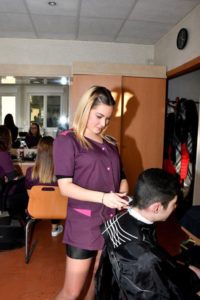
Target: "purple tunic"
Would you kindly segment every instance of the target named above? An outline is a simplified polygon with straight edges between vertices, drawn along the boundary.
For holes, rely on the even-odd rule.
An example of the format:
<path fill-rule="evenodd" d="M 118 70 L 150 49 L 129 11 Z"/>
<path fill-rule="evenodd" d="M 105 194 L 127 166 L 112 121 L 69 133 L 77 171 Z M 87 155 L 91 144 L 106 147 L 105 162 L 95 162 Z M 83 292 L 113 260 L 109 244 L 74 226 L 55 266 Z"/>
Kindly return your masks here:
<path fill-rule="evenodd" d="M 54 161 L 54 172 L 58 178 L 72 178 L 75 184 L 84 188 L 91 190 L 103 192 L 119 192 L 121 165 L 117 146 L 109 143 L 104 140 L 102 144 L 89 139 L 88 140 L 92 145 L 94 149 L 87 149 L 82 146 L 76 138 L 74 133 L 71 130 L 61 134 L 55 139 L 53 151 Z M 91 250 L 98 250 L 103 248 L 104 240 L 100 232 L 99 226 L 106 220 L 112 217 L 115 213 L 115 209 L 111 209 L 99 203 L 76 200 L 78 199 L 68 198 L 68 209 L 65 227 L 63 242 L 80 248 Z"/>
<path fill-rule="evenodd" d="M 0 178 L 4 178 L 4 176 L 7 176 L 8 180 L 9 181 L 13 179 L 18 175 L 16 170 L 12 162 L 11 157 L 8 151 L 0 151 Z"/>

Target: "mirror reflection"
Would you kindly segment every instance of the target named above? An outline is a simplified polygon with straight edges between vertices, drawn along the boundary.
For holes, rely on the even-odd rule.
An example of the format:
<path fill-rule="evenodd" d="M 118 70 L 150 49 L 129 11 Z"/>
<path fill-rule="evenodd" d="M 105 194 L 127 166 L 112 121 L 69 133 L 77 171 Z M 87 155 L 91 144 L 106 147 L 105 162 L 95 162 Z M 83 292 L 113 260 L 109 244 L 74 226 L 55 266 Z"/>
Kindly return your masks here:
<path fill-rule="evenodd" d="M 35 122 L 40 126 L 40 132 L 42 136 L 47 135 L 55 137 L 58 131 L 66 130 L 68 127 L 68 111 L 69 91 L 70 77 L 54 77 L 49 78 L 39 77 L 21 77 L 7 76 L 5 77 L 0 77 L 0 124 L 4 124 L 4 119 L 7 114 L 12 114 L 15 124 L 18 128 L 18 137 L 22 142 L 25 135 L 29 130 L 32 123 Z"/>

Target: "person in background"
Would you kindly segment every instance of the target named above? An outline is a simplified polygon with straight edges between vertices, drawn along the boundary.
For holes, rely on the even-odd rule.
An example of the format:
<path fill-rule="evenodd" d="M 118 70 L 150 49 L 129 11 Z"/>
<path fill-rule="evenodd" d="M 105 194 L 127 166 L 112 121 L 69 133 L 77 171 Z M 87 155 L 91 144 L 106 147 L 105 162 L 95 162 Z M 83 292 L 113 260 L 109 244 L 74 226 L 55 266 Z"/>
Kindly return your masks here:
<path fill-rule="evenodd" d="M 19 148 L 20 144 L 20 143 L 21 142 L 17 141 L 18 133 L 18 128 L 14 123 L 13 117 L 12 114 L 7 114 L 4 119 L 4 125 L 10 130 L 12 139 L 12 143 L 11 147 L 14 148 Z"/>
<path fill-rule="evenodd" d="M 33 122 L 30 127 L 29 131 L 26 136 L 25 139 L 26 144 L 28 148 L 37 148 L 38 143 L 42 136 L 41 136 L 40 132 L 40 128 L 38 124 L 39 123 Z"/>
<path fill-rule="evenodd" d="M 180 185 L 176 177 L 162 169 L 154 168 L 146 170 L 140 174 L 134 188 L 133 202 L 128 209 L 115 215 L 113 219 L 106 223 L 100 228 L 105 239 L 105 246 L 103 254 L 107 251 L 111 265 L 110 268 L 114 274 L 108 279 L 107 275 L 109 272 L 108 264 L 105 265 L 105 270 L 101 274 L 104 260 L 106 263 L 106 256 L 102 254 L 102 260 L 96 277 L 98 290 L 96 300 L 110 299 L 119 300 L 117 299 L 129 300 L 136 299 L 153 300 L 157 299 L 164 300 L 170 300 L 175 299 L 180 300 L 199 299 L 197 294 L 200 290 L 200 269 L 193 265 L 186 266 L 175 261 L 157 242 L 154 222 L 165 221 L 175 209 L 177 205 L 177 200 L 180 190 Z M 106 294 L 107 299 L 102 296 Z M 104 282 L 104 285 L 100 285 Z"/>
<path fill-rule="evenodd" d="M 4 125 L 0 125 L 0 178 L 7 182 L 11 180 L 19 178 L 16 170 L 12 162 L 11 157 L 9 151 L 11 147 L 12 141 L 11 133 L 9 129 Z"/>
<path fill-rule="evenodd" d="M 58 184 L 55 176 L 54 175 L 53 158 L 52 154 L 53 144 L 54 139 L 50 136 L 46 136 L 41 138 L 38 144 L 37 154 L 34 166 L 33 167 L 29 167 L 26 172 L 25 184 L 28 194 L 30 194 L 30 191 L 32 187 L 36 185 L 57 186 Z M 51 221 L 52 225 L 51 234 L 54 237 L 59 235 L 63 230 L 63 226 L 59 224 L 59 220 L 53 220 Z"/>
<path fill-rule="evenodd" d="M 58 179 L 58 183 L 61 193 L 68 197 L 68 213 L 65 225 L 65 229 L 63 241 L 66 245 L 66 265 L 64 286 L 55 298 L 56 300 L 83 299 L 94 300 L 94 277 L 104 243 L 99 227 L 104 221 L 109 219 L 115 214 L 115 210 L 126 206 L 128 202 L 121 198 L 128 192 L 128 184 L 121 163 L 116 142 L 114 138 L 107 136 L 104 132 L 110 121 L 115 103 L 110 91 L 106 87 L 95 86 L 86 91 L 82 97 L 77 108 L 73 125 L 73 128 L 61 134 L 55 139 L 53 151 L 55 173 Z"/>
<path fill-rule="evenodd" d="M 18 215 L 22 217 L 23 218 L 25 218 L 25 210 L 27 206 L 27 194 L 25 189 L 24 182 L 22 182 L 18 183 L 17 180 L 19 176 L 12 162 L 11 157 L 9 151 L 11 147 L 12 140 L 11 139 L 11 133 L 9 129 L 4 125 L 0 125 L 0 179 L 5 183 L 10 182 L 8 181 L 16 180 L 16 185 L 15 185 L 11 188 L 9 192 L 9 196 L 7 200 L 7 209 L 12 217 L 12 215 Z"/>

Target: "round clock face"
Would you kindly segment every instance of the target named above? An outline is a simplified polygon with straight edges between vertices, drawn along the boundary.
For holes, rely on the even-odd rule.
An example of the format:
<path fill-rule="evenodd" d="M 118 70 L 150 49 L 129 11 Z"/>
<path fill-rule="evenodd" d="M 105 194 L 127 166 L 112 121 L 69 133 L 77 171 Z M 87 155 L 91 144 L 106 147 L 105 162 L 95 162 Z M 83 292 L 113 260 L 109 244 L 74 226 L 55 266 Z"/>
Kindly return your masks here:
<path fill-rule="evenodd" d="M 180 29 L 180 30 L 177 37 L 177 48 L 179 49 L 183 49 L 186 45 L 188 38 L 188 32 L 186 28 L 184 28 Z"/>

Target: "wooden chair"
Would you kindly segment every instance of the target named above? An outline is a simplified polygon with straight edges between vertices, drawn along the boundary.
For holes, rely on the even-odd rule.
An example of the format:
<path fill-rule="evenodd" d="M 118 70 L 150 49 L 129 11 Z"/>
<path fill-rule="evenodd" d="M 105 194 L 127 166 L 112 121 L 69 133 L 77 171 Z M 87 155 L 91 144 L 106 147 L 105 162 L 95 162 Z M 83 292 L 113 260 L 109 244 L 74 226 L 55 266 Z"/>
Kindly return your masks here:
<path fill-rule="evenodd" d="M 62 195 L 61 194 L 59 188 L 56 186 L 50 186 L 38 185 L 31 188 L 28 205 L 28 213 L 30 217 L 26 225 L 25 236 L 25 261 L 27 264 L 30 260 L 33 251 L 36 245 L 37 241 L 36 239 L 31 246 L 31 239 L 29 236 L 30 225 L 37 220 L 44 219 L 66 219 L 67 213 L 67 203 L 68 198 Z"/>

